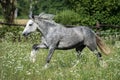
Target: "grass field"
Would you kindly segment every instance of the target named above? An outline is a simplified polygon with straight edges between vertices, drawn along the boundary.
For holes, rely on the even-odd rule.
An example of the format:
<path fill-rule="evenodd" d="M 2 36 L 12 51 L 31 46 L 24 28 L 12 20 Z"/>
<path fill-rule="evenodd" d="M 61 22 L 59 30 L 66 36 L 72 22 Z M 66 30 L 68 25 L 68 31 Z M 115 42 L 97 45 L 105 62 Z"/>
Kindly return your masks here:
<path fill-rule="evenodd" d="M 44 63 L 45 65 L 45 61 L 47 54 L 48 50 L 39 50 L 37 56 L 37 60 L 35 63 L 31 63 L 29 60 L 29 55 L 31 50 L 31 46 L 34 44 L 31 42 L 15 42 L 1 41 L 0 44 L 0 80 L 120 80 L 120 51 L 119 47 L 118 48 L 114 45 L 115 46 L 111 45 L 112 53 L 108 56 L 103 55 L 104 61 L 106 61 L 108 65 L 108 67 L 100 67 L 97 63 L 97 59 L 95 55 L 86 48 L 84 50 L 79 63 L 76 67 L 72 68 L 76 61 L 76 58 L 75 51 L 73 50 L 62 51 L 56 50 L 52 58 L 50 65 L 48 69 L 43 69 Z M 119 44 L 116 46 L 119 46 L 120 46 Z"/>

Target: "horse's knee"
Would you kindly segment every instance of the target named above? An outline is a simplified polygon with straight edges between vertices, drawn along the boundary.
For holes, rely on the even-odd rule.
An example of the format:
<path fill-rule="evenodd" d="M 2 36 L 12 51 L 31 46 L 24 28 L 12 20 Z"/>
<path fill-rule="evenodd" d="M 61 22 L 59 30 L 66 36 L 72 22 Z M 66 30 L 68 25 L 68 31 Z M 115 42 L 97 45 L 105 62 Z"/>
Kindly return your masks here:
<path fill-rule="evenodd" d="M 32 47 L 32 49 L 38 50 L 40 48 L 36 47 L 39 45 L 38 44 L 34 44 Z"/>

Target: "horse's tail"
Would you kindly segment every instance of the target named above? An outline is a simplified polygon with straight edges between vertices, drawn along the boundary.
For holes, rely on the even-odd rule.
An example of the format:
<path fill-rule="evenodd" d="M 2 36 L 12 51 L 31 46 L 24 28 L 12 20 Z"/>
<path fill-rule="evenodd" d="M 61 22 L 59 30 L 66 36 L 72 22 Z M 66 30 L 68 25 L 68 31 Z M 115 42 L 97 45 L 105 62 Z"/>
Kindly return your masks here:
<path fill-rule="evenodd" d="M 99 36 L 96 35 L 96 41 L 99 48 L 105 55 L 108 55 L 110 52 L 110 50 L 102 40 Z"/>

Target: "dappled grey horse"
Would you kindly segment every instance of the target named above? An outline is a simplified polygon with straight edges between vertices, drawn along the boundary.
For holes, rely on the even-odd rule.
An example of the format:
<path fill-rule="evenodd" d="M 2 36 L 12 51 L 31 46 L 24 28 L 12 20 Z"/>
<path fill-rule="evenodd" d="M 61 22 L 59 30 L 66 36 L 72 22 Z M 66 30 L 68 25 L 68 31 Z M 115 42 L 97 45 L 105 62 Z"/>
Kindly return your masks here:
<path fill-rule="evenodd" d="M 33 45 L 30 58 L 32 62 L 35 62 L 36 52 L 37 50 L 41 48 L 48 49 L 49 49 L 48 55 L 46 59 L 46 63 L 45 67 L 47 67 L 47 66 L 50 61 L 55 49 L 64 50 L 70 49 L 74 49 L 75 48 L 77 52 L 78 58 L 79 56 L 80 55 L 82 50 L 86 47 L 87 47 L 96 55 L 99 60 L 103 59 L 102 58 L 102 56 L 100 52 L 98 52 L 97 45 L 103 53 L 108 54 L 109 54 L 109 50 L 107 49 L 102 41 L 92 30 L 87 27 L 82 26 L 78 26 L 71 28 L 67 28 L 62 25 L 57 23 L 52 20 L 52 16 L 47 18 L 48 17 L 44 18 L 43 16 L 45 15 L 43 13 L 38 16 L 31 16 L 31 18 L 27 23 L 25 28 L 23 32 L 23 35 L 26 36 L 30 33 L 35 31 L 37 29 L 41 32 L 42 36 L 42 38 L 40 39 L 42 39 L 40 44 L 35 44 Z"/>

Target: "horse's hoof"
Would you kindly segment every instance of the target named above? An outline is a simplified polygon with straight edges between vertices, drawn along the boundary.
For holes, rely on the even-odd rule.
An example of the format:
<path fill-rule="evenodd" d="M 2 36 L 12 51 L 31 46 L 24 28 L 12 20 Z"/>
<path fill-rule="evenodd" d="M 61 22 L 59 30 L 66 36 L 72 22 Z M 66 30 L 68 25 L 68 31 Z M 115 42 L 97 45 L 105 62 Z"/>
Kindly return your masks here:
<path fill-rule="evenodd" d="M 47 64 L 49 63 L 45 64 L 44 68 L 47 69 L 49 64 Z"/>
<path fill-rule="evenodd" d="M 46 64 L 45 65 L 42 69 L 45 70 L 49 68 L 49 64 L 48 63 Z"/>
<path fill-rule="evenodd" d="M 30 56 L 30 62 L 35 63 L 36 59 L 35 58 L 31 58 Z"/>

